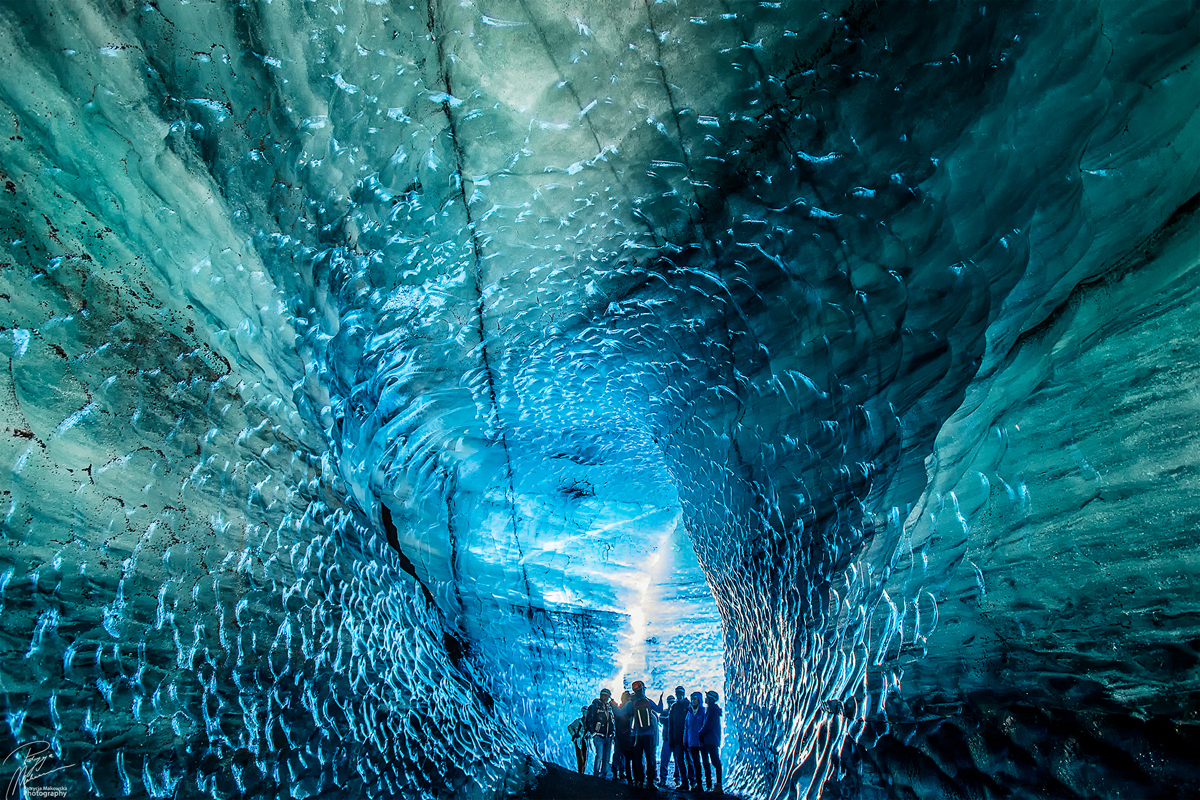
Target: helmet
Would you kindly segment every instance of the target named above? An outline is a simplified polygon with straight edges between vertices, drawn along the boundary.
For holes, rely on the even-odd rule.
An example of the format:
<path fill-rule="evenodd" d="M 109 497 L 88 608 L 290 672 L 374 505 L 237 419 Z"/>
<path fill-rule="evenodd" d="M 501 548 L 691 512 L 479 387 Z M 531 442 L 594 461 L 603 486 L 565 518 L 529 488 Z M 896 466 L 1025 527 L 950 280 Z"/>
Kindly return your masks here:
<path fill-rule="evenodd" d="M 709 703 L 715 703 L 719 700 L 719 696 L 717 692 L 709 689 L 705 696 Z"/>
<path fill-rule="evenodd" d="M 632 683 L 631 687 L 634 693 L 640 693 L 644 691 L 645 687 L 644 682 L 640 680 L 637 680 Z"/>
<path fill-rule="evenodd" d="M 681 686 L 677 686 L 674 691 L 676 695 L 680 698 L 684 697 L 686 693 L 685 687 Z"/>
<path fill-rule="evenodd" d="M 676 697 L 673 695 L 667 697 L 667 705 L 670 706 L 676 703 L 677 701 Z"/>
<path fill-rule="evenodd" d="M 604 697 L 605 696 L 611 696 L 611 691 L 607 688 L 603 688 L 600 692 L 600 696 Z"/>

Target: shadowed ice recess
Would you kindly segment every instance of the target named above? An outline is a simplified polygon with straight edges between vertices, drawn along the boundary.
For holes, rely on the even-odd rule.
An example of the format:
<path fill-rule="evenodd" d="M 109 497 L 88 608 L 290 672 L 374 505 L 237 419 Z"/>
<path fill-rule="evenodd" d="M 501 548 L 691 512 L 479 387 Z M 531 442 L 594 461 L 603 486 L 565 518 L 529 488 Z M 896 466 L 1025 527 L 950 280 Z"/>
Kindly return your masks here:
<path fill-rule="evenodd" d="M 718 689 L 726 708 L 725 787 L 755 798 L 1180 797 L 1200 795 L 1200 340 L 1200 9 L 1190 1 L 941 3 L 543 0 L 3 0 L 0 4 L 0 534 L 0 754 L 43 740 L 67 769 L 43 781 L 77 797 L 500 798 L 531 787 L 546 761 L 574 763 L 565 727 L 602 685 Z"/>

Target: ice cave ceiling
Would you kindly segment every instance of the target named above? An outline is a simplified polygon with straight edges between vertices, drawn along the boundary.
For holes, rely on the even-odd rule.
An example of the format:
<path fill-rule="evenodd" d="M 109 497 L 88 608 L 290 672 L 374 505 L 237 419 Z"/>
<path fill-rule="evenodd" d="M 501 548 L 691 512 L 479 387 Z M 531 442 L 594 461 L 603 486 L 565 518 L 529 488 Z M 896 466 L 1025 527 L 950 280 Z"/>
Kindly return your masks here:
<path fill-rule="evenodd" d="M 1053 3 L 448 0 L 2 0 L 0 11 L 0 370 L 3 546 L 0 550 L 0 751 L 44 740 L 67 767 L 55 784 L 102 797 L 499 797 L 530 785 L 542 760 L 569 761 L 565 725 L 602 682 L 718 688 L 727 699 L 727 785 L 753 797 L 1182 797 L 1200 794 L 1200 340 L 1200 6 L 1183 0 Z"/>

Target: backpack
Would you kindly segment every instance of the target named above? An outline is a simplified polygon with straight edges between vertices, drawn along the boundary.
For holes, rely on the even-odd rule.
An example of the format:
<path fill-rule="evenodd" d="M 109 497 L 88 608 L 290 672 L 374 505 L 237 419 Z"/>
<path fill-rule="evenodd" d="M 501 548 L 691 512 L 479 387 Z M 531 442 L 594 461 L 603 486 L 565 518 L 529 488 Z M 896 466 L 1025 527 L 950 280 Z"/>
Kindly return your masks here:
<path fill-rule="evenodd" d="M 590 722 L 589 725 L 589 733 L 606 737 L 612 736 L 614 732 L 613 714 L 608 706 L 595 703 L 589 711 Z"/>
<path fill-rule="evenodd" d="M 633 709 L 634 720 L 634 727 L 639 730 L 644 730 L 652 728 L 652 716 L 649 701 L 643 698 L 636 702 Z"/>

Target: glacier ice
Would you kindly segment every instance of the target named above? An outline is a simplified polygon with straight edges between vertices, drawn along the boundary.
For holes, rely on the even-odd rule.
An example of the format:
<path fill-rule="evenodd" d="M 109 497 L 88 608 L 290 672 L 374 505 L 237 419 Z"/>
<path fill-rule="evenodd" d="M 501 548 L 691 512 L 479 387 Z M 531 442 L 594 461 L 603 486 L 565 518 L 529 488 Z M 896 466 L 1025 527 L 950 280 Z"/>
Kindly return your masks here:
<path fill-rule="evenodd" d="M 545 759 L 569 764 L 565 725 L 602 682 L 718 688 L 726 698 L 727 785 L 753 797 L 1063 796 L 1200 791 L 1194 771 L 1200 700 L 1193 308 L 1200 247 L 1200 10 L 1186 2 L 939 4 L 579 0 L 124 2 L 6 0 L 0 7 L 0 392 L 4 409 L 0 751 L 44 739 L 66 765 L 57 784 L 100 796 L 500 797 L 530 786 Z"/>

